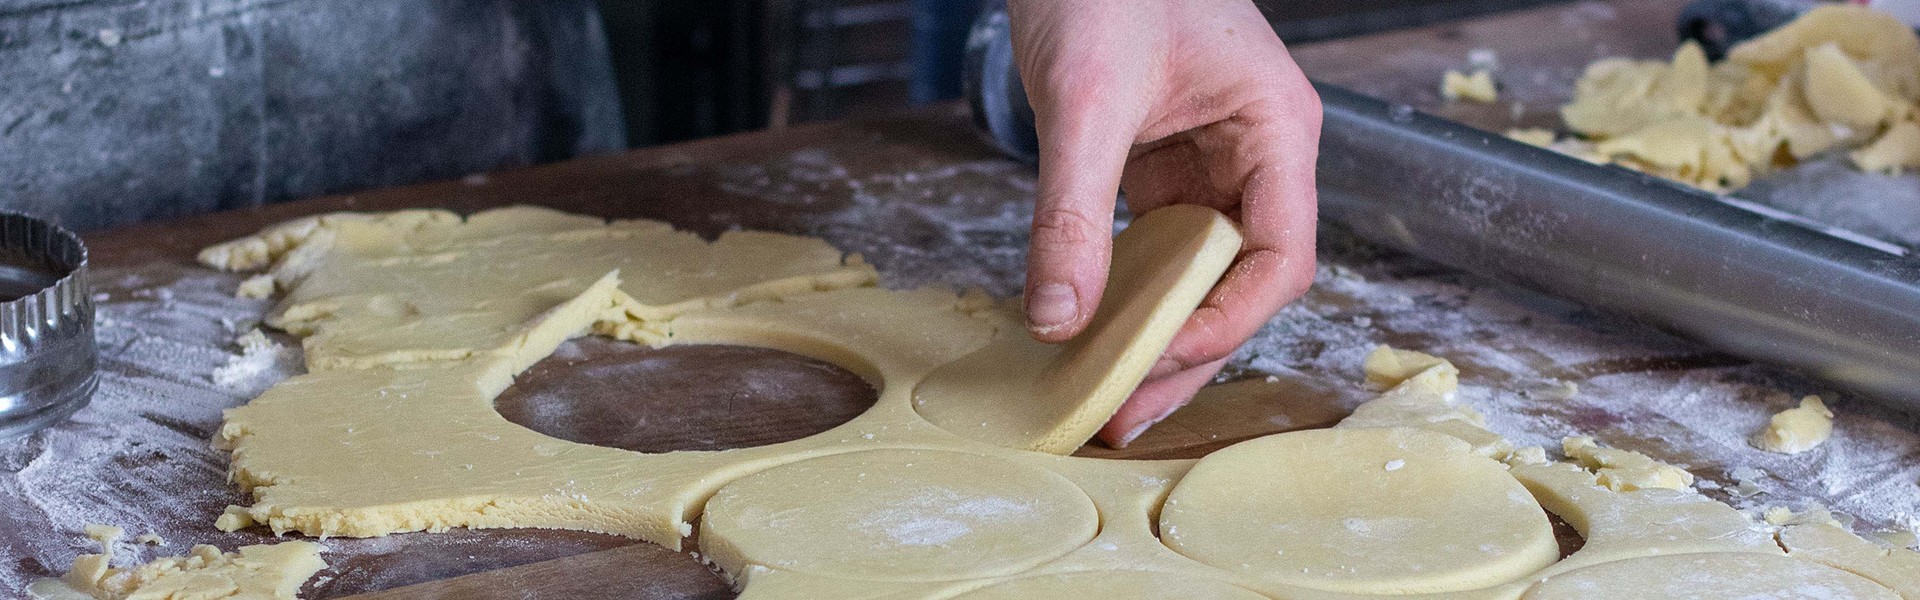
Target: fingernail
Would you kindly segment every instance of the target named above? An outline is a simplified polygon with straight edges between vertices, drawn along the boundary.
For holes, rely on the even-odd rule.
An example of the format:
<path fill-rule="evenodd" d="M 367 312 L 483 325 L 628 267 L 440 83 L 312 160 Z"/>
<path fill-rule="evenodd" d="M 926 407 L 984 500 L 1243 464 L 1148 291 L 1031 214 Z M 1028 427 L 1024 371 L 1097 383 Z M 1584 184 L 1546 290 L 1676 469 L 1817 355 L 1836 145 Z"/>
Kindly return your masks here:
<path fill-rule="evenodd" d="M 1029 328 L 1036 332 L 1045 333 L 1067 326 L 1078 314 L 1077 300 L 1074 290 L 1066 284 L 1051 283 L 1039 286 L 1027 301 L 1027 318 Z"/>

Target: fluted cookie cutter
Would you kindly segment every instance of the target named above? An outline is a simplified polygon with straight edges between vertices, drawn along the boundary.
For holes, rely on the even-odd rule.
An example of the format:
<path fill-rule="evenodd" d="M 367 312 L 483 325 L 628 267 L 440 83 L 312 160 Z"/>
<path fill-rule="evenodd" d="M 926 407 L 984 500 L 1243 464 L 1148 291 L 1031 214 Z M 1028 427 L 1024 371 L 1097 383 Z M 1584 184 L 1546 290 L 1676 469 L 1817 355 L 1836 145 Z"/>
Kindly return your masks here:
<path fill-rule="evenodd" d="M 22 214 L 0 211 L 0 439 L 23 435 L 58 422 L 88 404 L 97 384 L 97 353 L 93 321 L 94 309 L 88 277 L 87 250 L 77 235 L 46 221 Z"/>

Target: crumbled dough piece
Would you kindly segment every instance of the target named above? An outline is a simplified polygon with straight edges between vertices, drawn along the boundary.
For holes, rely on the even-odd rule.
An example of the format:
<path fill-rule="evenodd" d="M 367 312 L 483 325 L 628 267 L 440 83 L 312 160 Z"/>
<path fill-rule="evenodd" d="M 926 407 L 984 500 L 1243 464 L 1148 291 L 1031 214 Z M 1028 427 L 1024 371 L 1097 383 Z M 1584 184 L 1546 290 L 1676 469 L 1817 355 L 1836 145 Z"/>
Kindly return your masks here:
<path fill-rule="evenodd" d="M 1739 467 L 1732 470 L 1729 474 L 1737 483 L 1728 489 L 1730 496 L 1742 498 L 1756 496 L 1767 491 L 1765 487 L 1758 481 L 1767 474 L 1763 471 L 1750 467 Z"/>
<path fill-rule="evenodd" d="M 1711 190 L 1738 189 L 1762 174 L 1832 148 L 1860 148 L 1852 158 L 1862 170 L 1887 172 L 1920 167 L 1920 131 L 1910 122 L 1920 110 L 1920 36 L 1896 19 L 1864 7 L 1826 4 L 1783 27 L 1732 49 L 1726 61 L 1710 65 L 1697 44 L 1683 44 L 1669 61 L 1639 61 L 1612 57 L 1590 64 L 1577 83 L 1573 100 L 1560 111 L 1568 128 L 1595 143 L 1594 158 Z M 1539 134 L 1527 133 L 1527 142 L 1538 143 Z"/>
<path fill-rule="evenodd" d="M 1823 506 L 1816 504 L 1811 504 L 1804 510 L 1800 512 L 1795 512 L 1784 506 L 1769 506 L 1763 512 L 1763 520 L 1771 525 L 1783 527 L 1795 525 L 1816 524 L 1827 524 L 1844 527 L 1839 520 L 1835 518 L 1834 514 Z"/>
<path fill-rule="evenodd" d="M 1545 449 L 1539 446 L 1527 446 L 1515 449 L 1505 461 L 1510 465 L 1542 465 L 1549 462 Z"/>
<path fill-rule="evenodd" d="M 292 599 L 307 579 L 327 565 L 319 556 L 321 547 L 313 542 L 298 541 L 240 547 L 235 553 L 222 553 L 212 545 L 195 545 L 187 556 L 161 558 L 145 564 L 123 569 L 109 566 L 114 556 L 113 543 L 124 534 L 123 528 L 105 525 L 87 525 L 86 535 L 102 545 L 103 553 L 77 556 L 70 571 L 61 579 L 43 579 L 32 584 L 27 591 L 36 598 L 90 598 L 101 600 L 161 599 L 170 600 L 251 600 Z"/>
<path fill-rule="evenodd" d="M 257 274 L 242 281 L 236 289 L 235 296 L 240 298 L 255 299 L 266 299 L 272 296 L 276 288 L 276 282 L 271 274 Z"/>
<path fill-rule="evenodd" d="M 1372 384 L 1393 386 L 1382 395 L 1355 408 L 1352 414 L 1337 424 L 1336 428 L 1379 428 L 1408 427 L 1444 434 L 1467 442 L 1476 454 L 1502 461 L 1512 452 L 1512 445 L 1505 438 L 1486 429 L 1484 416 L 1470 407 L 1455 402 L 1458 371 L 1449 361 L 1421 353 L 1394 349 L 1383 345 L 1373 351 L 1363 368 Z"/>
<path fill-rule="evenodd" d="M 1383 344 L 1374 348 L 1364 361 L 1362 368 L 1368 383 L 1381 388 L 1390 388 L 1435 366 L 1449 361 L 1427 354 L 1406 350 L 1395 349 Z"/>
<path fill-rule="evenodd" d="M 1468 75 L 1451 69 L 1444 73 L 1441 88 L 1441 94 L 1447 100 L 1465 100 L 1482 103 L 1492 103 L 1497 101 L 1498 93 L 1490 72 L 1481 68 Z"/>
<path fill-rule="evenodd" d="M 1620 449 L 1600 447 L 1590 436 L 1574 436 L 1563 439 L 1563 452 L 1571 459 L 1595 473 L 1599 484 L 1612 490 L 1624 492 L 1650 488 L 1663 488 L 1679 490 L 1689 490 L 1695 478 L 1692 474 L 1678 467 L 1657 461 L 1641 453 Z"/>
<path fill-rule="evenodd" d="M 1913 170 L 1920 170 L 1920 125 L 1912 121 L 1904 121 L 1893 126 L 1877 140 L 1849 155 L 1853 164 L 1862 171 L 1894 175 Z"/>
<path fill-rule="evenodd" d="M 1545 148 L 1549 148 L 1554 144 L 1556 137 L 1552 130 L 1544 128 L 1514 128 L 1506 130 L 1505 137 L 1527 144 Z"/>
<path fill-rule="evenodd" d="M 166 545 L 164 538 L 156 534 L 149 533 L 137 536 L 134 540 L 138 544 L 159 546 Z"/>
<path fill-rule="evenodd" d="M 1798 407 L 1783 411 L 1773 416 L 1768 426 L 1755 435 L 1752 442 L 1757 448 L 1775 453 L 1796 454 L 1810 450 L 1824 443 L 1831 435 L 1833 414 L 1817 395 L 1804 397 Z"/>
<path fill-rule="evenodd" d="M 105 524 L 86 524 L 83 529 L 85 536 L 104 546 L 110 545 L 125 535 L 124 528 L 117 526 Z"/>
<path fill-rule="evenodd" d="M 234 505 L 229 505 L 224 510 L 223 514 L 216 518 L 214 525 L 216 529 L 227 532 L 236 531 L 254 525 L 255 523 L 246 507 Z"/>

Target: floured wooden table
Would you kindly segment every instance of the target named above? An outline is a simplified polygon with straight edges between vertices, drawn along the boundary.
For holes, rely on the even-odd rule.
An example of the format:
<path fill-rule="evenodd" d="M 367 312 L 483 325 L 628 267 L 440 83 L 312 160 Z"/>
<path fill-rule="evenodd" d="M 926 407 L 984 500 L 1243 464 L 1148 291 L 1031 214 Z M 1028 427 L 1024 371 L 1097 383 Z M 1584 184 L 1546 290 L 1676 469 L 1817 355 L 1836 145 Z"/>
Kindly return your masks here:
<path fill-rule="evenodd" d="M 1033 183 L 1031 170 L 1001 159 L 977 140 L 958 109 L 938 107 L 904 116 L 739 136 L 419 186 L 334 197 L 92 235 L 104 377 L 93 405 L 59 428 L 0 444 L 0 588 L 12 594 L 33 578 L 55 574 L 87 546 L 79 531 L 85 523 L 112 523 L 165 538 L 168 545 L 138 550 L 142 560 L 208 542 L 226 549 L 267 540 L 257 529 L 224 534 L 210 527 L 223 506 L 244 500 L 225 480 L 225 457 L 206 446 L 224 410 L 298 369 L 296 344 L 243 352 L 233 342 L 264 314 L 266 303 L 232 297 L 240 278 L 193 265 L 193 251 L 290 217 L 328 211 L 441 206 L 463 211 L 528 202 L 602 216 L 656 218 L 709 235 L 737 227 L 820 236 L 877 264 L 888 287 L 952 284 L 1008 295 L 1019 291 Z M 1360 359 L 1378 342 L 1431 352 L 1461 365 L 1464 394 L 1516 443 L 1556 447 L 1561 436 L 1580 433 L 1690 467 L 1709 494 L 1743 508 L 1820 502 L 1860 519 L 1859 530 L 1920 526 L 1920 425 L 1806 380 L 1396 254 L 1382 252 L 1329 228 L 1323 232 L 1321 280 L 1306 299 L 1290 307 L 1236 357 L 1228 377 L 1268 380 L 1266 394 L 1191 405 L 1124 450 L 1085 447 L 1083 455 L 1123 458 L 1193 457 L 1255 436 L 1329 425 L 1371 394 L 1360 385 Z M 523 376 L 496 404 L 509 419 L 559 438 L 650 452 L 754 446 L 803 437 L 848 420 L 873 402 L 873 391 L 844 369 L 796 356 L 753 348 L 681 346 L 656 350 L 589 337 L 569 343 Z M 693 557 L 613 536 L 538 530 L 455 531 L 325 541 L 330 567 L 308 586 L 307 597 L 727 598 L 732 592 Z M 1463 24 L 1331 43 L 1297 50 L 1308 74 L 1491 127 L 1513 109 L 1438 105 L 1438 72 L 1465 64 L 1468 49 L 1494 48 L 1510 70 L 1537 62 L 1539 96 L 1522 113 L 1544 115 L 1589 59 L 1606 54 L 1663 55 L 1674 2 L 1563 5 Z M 1806 393 L 1822 393 L 1839 412 L 1836 437 L 1820 450 L 1791 457 L 1755 451 L 1745 441 L 1771 415 Z M 1736 470 L 1749 482 L 1735 498 Z"/>

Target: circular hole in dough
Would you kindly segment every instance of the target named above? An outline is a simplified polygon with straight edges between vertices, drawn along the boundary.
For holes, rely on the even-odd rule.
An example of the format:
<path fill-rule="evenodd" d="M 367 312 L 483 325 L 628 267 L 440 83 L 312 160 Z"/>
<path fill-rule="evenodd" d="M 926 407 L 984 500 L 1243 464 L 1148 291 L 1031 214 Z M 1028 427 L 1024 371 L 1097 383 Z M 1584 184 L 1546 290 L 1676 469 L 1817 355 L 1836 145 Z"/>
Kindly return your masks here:
<path fill-rule="evenodd" d="M 1314 430 L 1285 433 L 1236 444 L 1202 459 L 1171 493 L 1161 512 L 1160 533 L 1167 546 L 1200 562 L 1265 581 L 1323 590 L 1359 593 L 1420 593 L 1476 589 L 1517 579 L 1559 559 L 1559 548 L 1545 512 L 1500 463 L 1471 453 L 1468 444 L 1445 435 L 1404 428 Z"/>
<path fill-rule="evenodd" d="M 495 401 L 495 408 L 505 419 L 546 435 L 570 441 L 648 453 L 718 450 L 759 446 L 805 438 L 854 419 L 875 404 L 877 392 L 859 376 L 833 364 L 777 350 L 732 345 L 688 345 L 651 349 L 625 342 L 587 337 L 572 340 L 519 376 Z"/>
<path fill-rule="evenodd" d="M 746 476 L 721 488 L 706 505 L 700 536 L 701 551 L 722 568 L 737 574 L 750 564 L 824 576 L 880 581 L 939 581 L 1015 574 L 1065 554 L 1091 540 L 1100 526 L 1096 509 L 1084 492 L 1060 475 L 1004 459 L 950 451 L 887 449 L 839 454 L 805 460 Z"/>
<path fill-rule="evenodd" d="M 1178 574 L 1140 571 L 1102 571 L 1046 575 L 1016 579 L 996 584 L 957 596 L 953 600 L 1008 600 L 1097 598 L 1103 600 L 1265 600 L 1266 596 L 1220 581 Z"/>
<path fill-rule="evenodd" d="M 1583 600 L 1602 597 L 1614 600 L 1717 600 L 1733 598 L 1776 600 L 1809 599 L 1898 600 L 1900 596 L 1879 584 L 1849 572 L 1777 554 L 1749 553 L 1697 553 L 1636 558 L 1604 563 L 1556 575 L 1534 586 L 1523 598 L 1527 600 Z"/>

